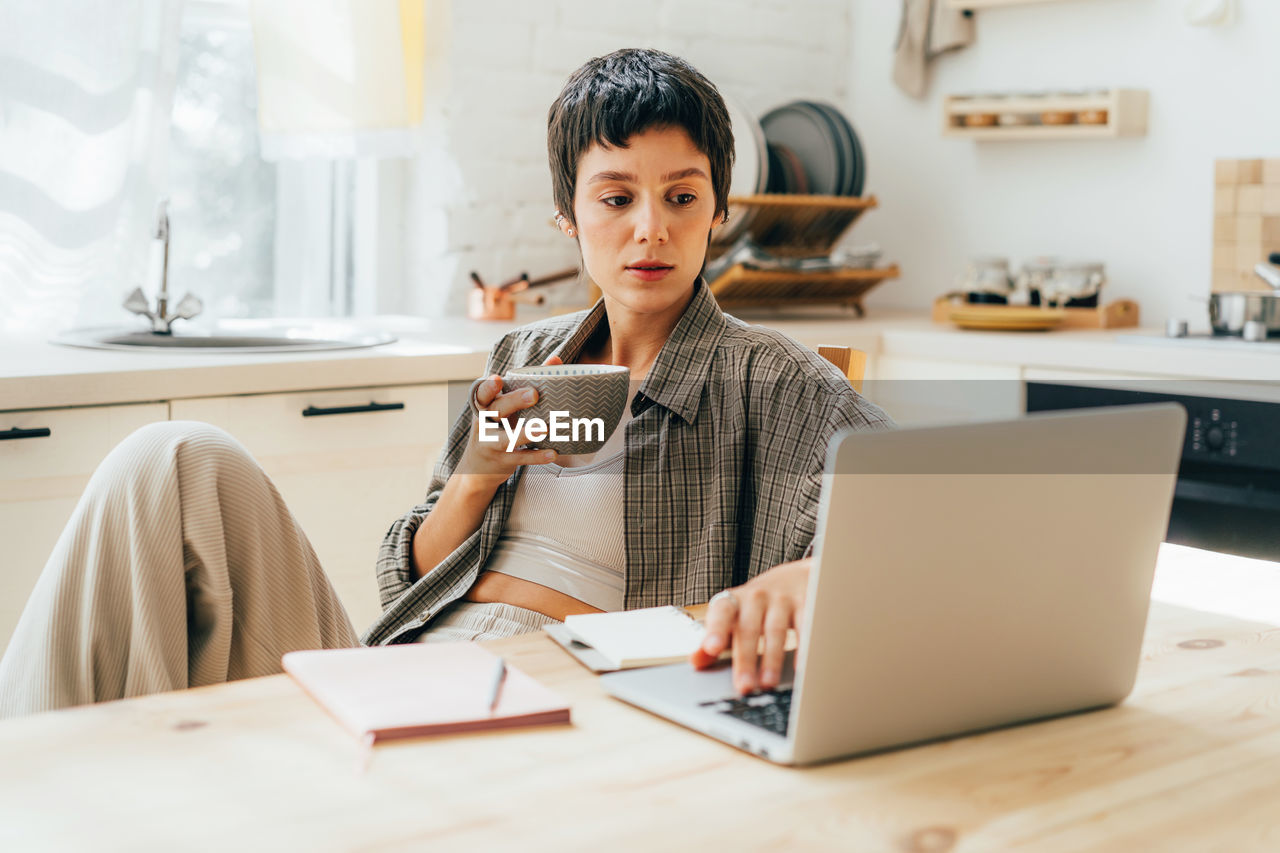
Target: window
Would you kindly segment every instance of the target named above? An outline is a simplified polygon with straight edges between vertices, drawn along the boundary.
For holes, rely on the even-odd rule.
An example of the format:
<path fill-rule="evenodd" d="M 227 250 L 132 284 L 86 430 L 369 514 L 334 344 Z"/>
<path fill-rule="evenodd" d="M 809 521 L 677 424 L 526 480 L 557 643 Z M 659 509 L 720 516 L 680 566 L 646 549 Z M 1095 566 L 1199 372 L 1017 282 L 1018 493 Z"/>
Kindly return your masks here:
<path fill-rule="evenodd" d="M 121 6 L 95 3 L 44 4 L 31 0 L 15 18 L 18 26 L 0 29 L 0 199 L 0 333 L 42 336 L 72 326 L 133 323 L 121 304 L 128 292 L 141 285 L 153 303 L 158 279 L 148 266 L 157 200 L 169 198 L 170 237 L 169 292 L 174 302 L 190 290 L 206 304 L 202 319 L 367 314 L 394 301 L 400 248 L 398 227 L 402 166 L 382 161 L 323 159 L 266 161 L 262 158 L 258 128 L 255 53 L 247 0 L 142 0 Z"/>
<path fill-rule="evenodd" d="M 170 133 L 169 172 L 171 233 L 170 288 L 175 298 L 190 289 L 204 300 L 206 314 L 218 317 L 268 316 L 275 312 L 274 238 L 277 226 L 277 167 L 261 159 L 258 141 L 252 35 L 244 6 L 236 3 L 187 2 L 182 19 Z"/>
<path fill-rule="evenodd" d="M 263 161 L 258 131 L 253 37 L 245 0 L 205 0 L 185 4 L 172 118 L 170 166 L 172 245 L 170 287 L 176 298 L 189 289 L 204 300 L 207 314 L 218 318 L 284 316 L 293 317 L 347 315 L 355 312 L 354 204 L 360 181 L 376 187 L 370 172 L 349 162 L 314 159 Z"/>

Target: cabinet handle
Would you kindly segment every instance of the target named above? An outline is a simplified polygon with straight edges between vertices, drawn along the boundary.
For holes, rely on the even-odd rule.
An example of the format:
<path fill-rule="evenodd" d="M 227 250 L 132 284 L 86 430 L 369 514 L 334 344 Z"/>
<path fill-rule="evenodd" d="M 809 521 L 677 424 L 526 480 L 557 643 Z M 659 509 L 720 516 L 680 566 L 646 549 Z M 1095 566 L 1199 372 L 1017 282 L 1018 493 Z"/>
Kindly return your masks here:
<path fill-rule="evenodd" d="M 15 427 L 6 431 L 0 429 L 0 440 L 21 439 L 30 438 L 47 437 L 51 436 L 51 431 L 48 427 L 25 429 Z"/>
<path fill-rule="evenodd" d="M 309 406 L 302 411 L 302 416 L 307 417 L 348 414 L 383 411 L 400 410 L 405 409 L 405 404 L 400 402 L 390 403 L 383 403 L 371 402 L 365 405 L 329 407 L 324 408 L 313 406 Z"/>

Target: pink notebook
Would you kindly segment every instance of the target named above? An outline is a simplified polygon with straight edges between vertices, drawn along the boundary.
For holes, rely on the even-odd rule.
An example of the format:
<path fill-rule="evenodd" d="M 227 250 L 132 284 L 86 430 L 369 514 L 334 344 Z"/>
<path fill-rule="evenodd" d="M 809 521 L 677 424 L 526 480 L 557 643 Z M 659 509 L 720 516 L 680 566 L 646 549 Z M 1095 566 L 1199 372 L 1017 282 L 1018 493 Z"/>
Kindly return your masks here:
<path fill-rule="evenodd" d="M 389 739 L 522 726 L 570 722 L 570 707 L 560 696 L 509 664 L 497 706 L 490 712 L 489 703 L 497 657 L 474 642 L 411 644 L 384 647 L 290 652 L 283 657 L 283 668 L 314 699 L 355 736 L 376 742 Z"/>

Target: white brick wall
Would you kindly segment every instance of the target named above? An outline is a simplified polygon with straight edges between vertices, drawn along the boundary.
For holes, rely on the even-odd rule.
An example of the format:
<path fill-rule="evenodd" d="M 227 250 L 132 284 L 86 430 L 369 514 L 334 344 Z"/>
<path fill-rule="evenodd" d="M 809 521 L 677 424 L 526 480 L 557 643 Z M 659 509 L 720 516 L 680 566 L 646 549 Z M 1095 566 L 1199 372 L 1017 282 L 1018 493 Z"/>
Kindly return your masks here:
<path fill-rule="evenodd" d="M 440 0 L 448 7 L 446 49 L 444 68 L 427 112 L 436 142 L 410 166 L 406 216 L 406 284 L 401 308 L 418 314 L 463 313 L 472 268 L 488 282 L 500 281 L 526 271 L 535 276 L 578 265 L 575 246 L 549 225 L 553 205 L 545 145 L 546 112 L 569 74 L 589 58 L 624 47 L 655 47 L 685 57 L 725 92 L 758 114 L 795 97 L 823 98 L 839 104 L 845 100 L 851 35 L 849 0 L 490 0 Z M 547 289 L 548 300 L 561 305 L 583 303 L 586 292 L 575 283 Z"/>

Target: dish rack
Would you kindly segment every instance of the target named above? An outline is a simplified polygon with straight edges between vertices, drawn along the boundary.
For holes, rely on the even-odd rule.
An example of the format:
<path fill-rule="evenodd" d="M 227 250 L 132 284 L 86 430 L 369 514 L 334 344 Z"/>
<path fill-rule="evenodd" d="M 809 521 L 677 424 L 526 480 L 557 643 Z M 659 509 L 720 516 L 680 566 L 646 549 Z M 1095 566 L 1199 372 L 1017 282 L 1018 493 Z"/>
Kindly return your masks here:
<path fill-rule="evenodd" d="M 729 197 L 731 216 L 739 217 L 742 224 L 726 236 L 732 238 L 748 232 L 757 245 L 780 257 L 800 257 L 827 254 L 840 238 L 864 212 L 877 206 L 876 196 L 856 197 L 780 194 L 761 194 Z M 839 269 L 827 271 L 780 271 L 751 269 L 737 263 L 708 284 L 721 307 L 773 307 L 804 304 L 838 304 L 850 306 L 859 317 L 865 314 L 861 301 L 867 292 L 884 280 L 899 277 L 898 265 L 865 269 Z M 731 239 L 723 239 L 711 246 L 709 256 L 714 259 L 729 249 Z"/>

